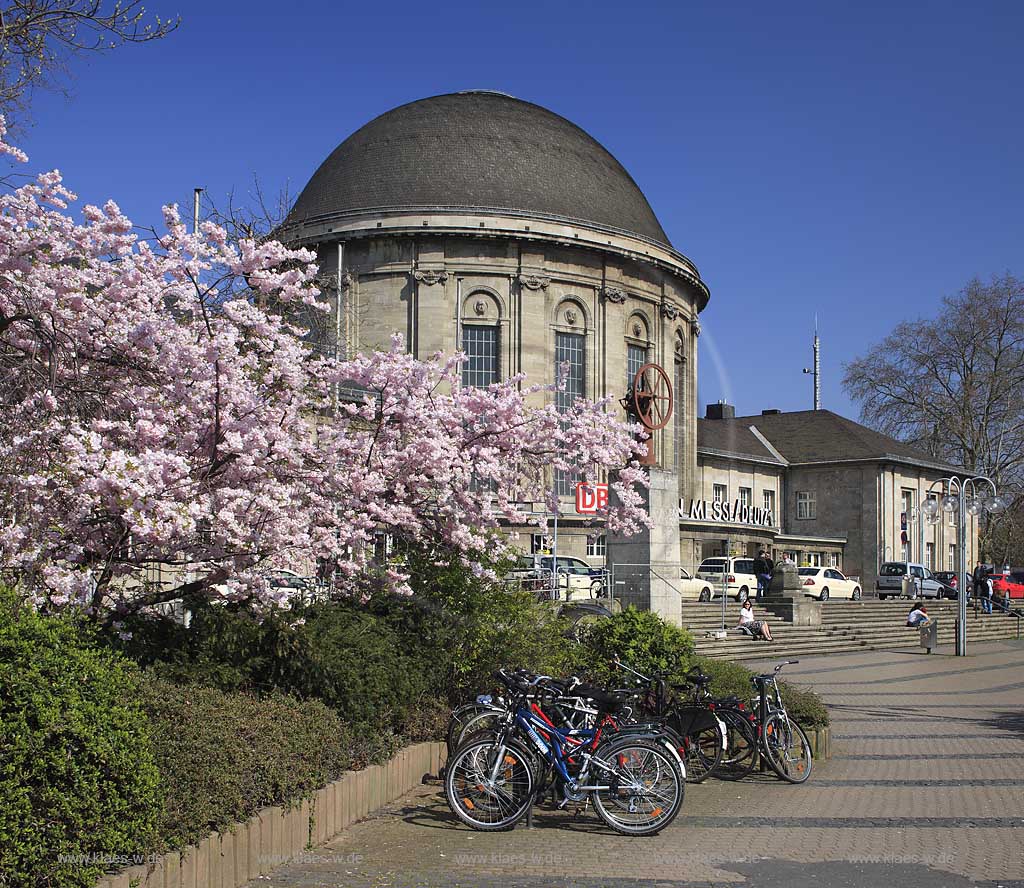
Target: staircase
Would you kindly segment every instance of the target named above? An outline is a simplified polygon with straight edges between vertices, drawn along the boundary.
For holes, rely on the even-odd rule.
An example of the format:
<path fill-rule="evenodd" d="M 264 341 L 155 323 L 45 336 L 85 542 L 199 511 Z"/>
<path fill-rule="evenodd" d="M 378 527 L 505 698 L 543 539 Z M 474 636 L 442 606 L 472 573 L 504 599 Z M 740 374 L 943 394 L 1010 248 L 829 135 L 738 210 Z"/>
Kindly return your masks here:
<path fill-rule="evenodd" d="M 706 603 L 682 602 L 682 624 L 694 635 L 697 654 L 704 656 L 736 660 L 761 660 L 767 658 L 915 647 L 919 646 L 919 632 L 904 625 L 913 602 L 899 600 L 889 601 L 865 600 L 861 601 L 833 600 L 822 603 L 822 624 L 818 626 L 796 626 L 783 622 L 758 604 L 754 606 L 755 619 L 768 620 L 775 642 L 771 643 L 751 639 L 738 633 L 734 628 L 738 621 L 739 604 L 731 600 L 727 603 L 726 626 L 729 631 L 726 639 L 707 638 L 707 633 L 721 628 L 721 600 Z M 1018 638 L 1017 618 L 1003 614 L 974 615 L 973 608 L 969 608 L 967 618 L 967 644 Z M 955 601 L 926 601 L 929 615 L 939 621 L 938 634 L 939 652 L 952 652 L 954 648 L 957 605 Z"/>

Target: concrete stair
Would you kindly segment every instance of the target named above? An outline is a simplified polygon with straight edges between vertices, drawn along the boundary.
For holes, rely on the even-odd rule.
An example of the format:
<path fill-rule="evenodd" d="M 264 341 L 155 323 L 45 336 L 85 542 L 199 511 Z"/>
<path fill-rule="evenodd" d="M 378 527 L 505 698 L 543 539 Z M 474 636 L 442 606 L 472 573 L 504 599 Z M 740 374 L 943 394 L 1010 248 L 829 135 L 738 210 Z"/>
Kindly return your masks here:
<path fill-rule="evenodd" d="M 900 600 L 880 601 L 868 599 L 860 601 L 834 600 L 822 603 L 822 624 L 818 626 L 796 626 L 783 622 L 758 604 L 754 606 L 755 618 L 769 620 L 775 642 L 770 644 L 743 636 L 734 629 L 738 620 L 739 605 L 732 600 L 727 603 L 725 624 L 729 631 L 726 639 L 709 638 L 707 633 L 721 628 L 721 600 L 705 603 L 687 602 L 682 603 L 682 623 L 694 635 L 697 653 L 704 656 L 737 660 L 748 660 L 805 655 L 917 647 L 919 643 L 919 632 L 904 625 L 913 602 Z M 978 615 L 969 607 L 967 619 L 967 644 L 1017 638 L 1017 619 L 1003 614 Z M 928 613 L 939 621 L 938 636 L 939 650 L 952 651 L 955 641 L 956 601 L 928 601 Z"/>

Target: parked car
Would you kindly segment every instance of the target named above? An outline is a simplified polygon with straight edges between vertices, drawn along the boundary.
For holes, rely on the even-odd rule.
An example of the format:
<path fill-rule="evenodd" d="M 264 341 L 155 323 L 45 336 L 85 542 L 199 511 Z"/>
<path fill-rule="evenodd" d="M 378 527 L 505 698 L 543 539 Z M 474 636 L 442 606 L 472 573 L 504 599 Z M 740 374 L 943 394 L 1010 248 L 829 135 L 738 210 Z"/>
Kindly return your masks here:
<path fill-rule="evenodd" d="M 804 594 L 814 597 L 821 601 L 826 601 L 832 598 L 848 598 L 856 601 L 861 600 L 862 592 L 860 585 L 857 581 L 847 579 L 837 568 L 817 567 L 802 567 L 797 570 L 802 580 Z"/>
<path fill-rule="evenodd" d="M 1012 599 L 1024 599 L 1024 571 L 997 571 L 989 574 L 993 582 L 993 594 L 997 597 L 1008 597 Z"/>
<path fill-rule="evenodd" d="M 285 569 L 276 569 L 267 572 L 266 575 L 269 585 L 274 588 L 282 588 L 299 589 L 309 591 L 315 588 L 315 581 L 311 578 L 302 576 L 292 571 Z"/>
<path fill-rule="evenodd" d="M 680 569 L 680 578 L 679 591 L 682 599 L 695 599 L 702 602 L 710 601 L 715 595 L 710 581 L 693 577 L 684 569 Z"/>
<path fill-rule="evenodd" d="M 727 594 L 733 597 L 739 602 L 745 600 L 753 591 L 756 595 L 757 578 L 753 571 L 753 559 L 749 558 L 723 557 L 704 558 L 696 573 L 696 579 L 708 582 L 711 588 L 711 597 L 722 595 L 723 585 L 727 586 Z"/>
<path fill-rule="evenodd" d="M 914 598 L 941 598 L 942 584 L 935 579 L 930 571 L 919 563 L 890 561 L 883 563 L 879 571 L 876 589 L 879 599 L 907 597 Z M 909 580 L 907 595 L 904 594 L 904 577 Z"/>
<path fill-rule="evenodd" d="M 943 585 L 942 597 L 952 599 L 957 599 L 960 586 L 957 579 L 957 574 L 952 571 L 940 571 L 933 574 L 934 579 Z M 970 596 L 973 582 L 969 577 L 964 587 L 967 591 L 968 597 Z"/>
<path fill-rule="evenodd" d="M 568 600 L 582 598 L 596 598 L 604 595 L 605 585 L 605 572 L 600 568 L 593 567 L 583 560 L 568 556 L 558 556 L 557 564 L 559 596 Z M 506 578 L 532 582 L 538 590 L 550 587 L 554 559 L 552 555 L 525 554 L 520 556 L 515 566 Z"/>

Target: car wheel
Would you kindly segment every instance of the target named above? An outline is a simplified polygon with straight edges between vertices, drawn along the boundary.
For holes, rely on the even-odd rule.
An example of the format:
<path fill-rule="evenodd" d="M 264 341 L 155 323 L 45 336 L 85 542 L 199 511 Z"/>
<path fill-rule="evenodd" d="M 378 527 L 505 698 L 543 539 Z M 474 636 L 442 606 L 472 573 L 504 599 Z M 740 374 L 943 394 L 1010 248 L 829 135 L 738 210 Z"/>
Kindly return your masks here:
<path fill-rule="evenodd" d="M 829 597 L 829 591 L 826 587 L 820 592 L 819 600 L 823 602 L 828 601 Z"/>
<path fill-rule="evenodd" d="M 746 600 L 749 596 L 749 592 L 748 588 L 744 586 L 739 591 L 736 598 L 737 602 L 741 603 Z"/>
<path fill-rule="evenodd" d="M 862 593 L 860 588 L 856 587 L 853 591 L 852 596 L 852 600 L 856 601 L 860 601 L 862 597 Z"/>
<path fill-rule="evenodd" d="M 700 591 L 699 596 L 699 602 L 707 602 L 711 600 L 711 593 L 709 589 L 705 588 Z"/>

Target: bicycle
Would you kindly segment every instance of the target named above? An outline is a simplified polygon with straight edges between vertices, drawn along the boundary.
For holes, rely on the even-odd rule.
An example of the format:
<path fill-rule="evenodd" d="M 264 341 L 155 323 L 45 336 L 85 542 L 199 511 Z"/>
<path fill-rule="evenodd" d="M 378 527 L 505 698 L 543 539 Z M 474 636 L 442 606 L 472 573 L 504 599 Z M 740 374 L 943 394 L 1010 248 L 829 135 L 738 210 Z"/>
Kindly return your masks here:
<path fill-rule="evenodd" d="M 624 696 L 573 681 L 571 688 L 545 686 L 555 680 L 541 675 L 529 680 L 500 670 L 495 675 L 509 690 L 509 701 L 498 730 L 469 736 L 454 754 L 445 772 L 445 795 L 451 809 L 462 822 L 479 831 L 510 830 L 551 784 L 563 795 L 562 805 L 589 800 L 602 820 L 615 831 L 630 835 L 652 835 L 674 821 L 684 801 L 685 779 L 676 761 L 655 734 L 611 732 L 611 737 L 604 737 L 607 719 L 624 704 Z M 561 696 L 568 692 L 595 701 L 599 713 L 594 728 L 557 728 L 540 705 L 544 697 Z"/>
<path fill-rule="evenodd" d="M 646 712 L 662 720 L 666 726 L 682 739 L 680 750 L 686 760 L 686 779 L 694 783 L 702 782 L 718 770 L 728 745 L 728 737 L 725 724 L 718 718 L 713 706 L 703 701 L 688 704 L 679 700 L 670 693 L 665 681 L 670 673 L 666 671 L 658 672 L 652 677 L 646 676 L 619 660 L 615 660 L 613 664 L 647 684 L 648 692 L 645 701 Z M 672 691 L 684 689 L 684 685 L 672 685 Z"/>
<path fill-rule="evenodd" d="M 790 660 L 777 665 L 771 674 L 754 675 L 751 680 L 757 692 L 758 734 L 759 748 L 771 768 L 782 779 L 795 784 L 805 783 L 810 776 L 814 765 L 810 742 L 802 727 L 790 718 L 786 710 L 778 684 L 777 676 L 785 666 L 798 664 L 799 660 Z"/>

